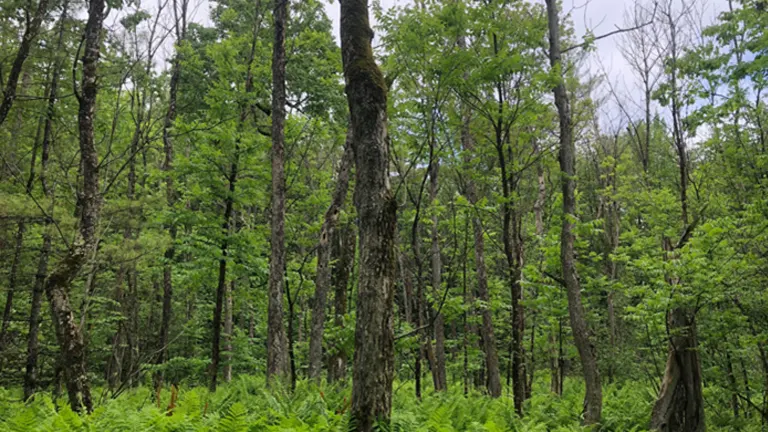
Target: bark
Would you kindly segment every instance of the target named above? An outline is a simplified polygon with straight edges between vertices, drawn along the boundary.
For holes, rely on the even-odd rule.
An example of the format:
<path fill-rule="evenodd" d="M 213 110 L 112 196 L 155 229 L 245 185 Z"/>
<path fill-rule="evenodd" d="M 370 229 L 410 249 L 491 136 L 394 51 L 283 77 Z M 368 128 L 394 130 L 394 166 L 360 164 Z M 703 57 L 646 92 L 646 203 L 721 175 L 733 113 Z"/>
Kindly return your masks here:
<path fill-rule="evenodd" d="M 575 264 L 574 240 L 573 226 L 576 215 L 575 188 L 575 146 L 572 127 L 572 120 L 568 97 L 563 79 L 558 6 L 554 0 L 546 0 L 549 32 L 549 55 L 551 67 L 560 75 L 557 85 L 552 89 L 557 108 L 560 128 L 560 147 L 559 158 L 563 199 L 563 218 L 561 234 L 561 254 L 562 275 L 567 293 L 569 316 L 575 343 L 581 360 L 586 387 L 584 410 L 584 423 L 589 424 L 600 423 L 602 406 L 602 392 L 598 367 L 596 349 L 592 343 L 585 312 L 581 299 L 581 290 Z"/>
<path fill-rule="evenodd" d="M 41 309 L 45 280 L 48 269 L 48 260 L 51 249 L 51 236 L 46 225 L 46 230 L 43 235 L 43 242 L 38 263 L 32 294 L 29 321 L 29 329 L 27 337 L 27 349 L 26 364 L 24 380 L 24 400 L 28 400 L 34 393 L 37 388 L 38 380 L 38 358 L 40 349 L 38 336 L 41 319 Z"/>
<path fill-rule="evenodd" d="M 332 255 L 334 263 L 332 271 L 332 284 L 335 288 L 334 299 L 334 308 L 335 324 L 338 328 L 344 325 L 344 317 L 347 312 L 347 290 L 354 262 L 357 236 L 353 225 L 351 223 L 339 230 L 333 238 Z M 342 347 L 337 347 L 330 357 L 328 369 L 328 381 L 332 382 L 342 379 L 346 376 L 347 355 Z"/>
<path fill-rule="evenodd" d="M 439 310 L 435 310 L 436 315 L 433 325 L 433 331 L 435 339 L 435 362 L 433 371 L 435 376 L 435 387 L 436 391 L 445 391 L 448 389 L 446 371 L 445 344 L 445 326 L 443 315 Z M 439 298 L 442 288 L 442 268 L 439 239 L 438 220 L 436 211 L 433 211 L 432 222 L 431 249 L 431 261 L 432 287 L 435 298 Z M 434 137 L 431 140 L 431 161 L 429 169 L 430 182 L 429 189 L 430 203 L 434 206 L 436 202 L 438 190 L 439 158 L 436 152 Z"/>
<path fill-rule="evenodd" d="M 664 377 L 659 396 L 654 406 L 651 419 L 651 429 L 665 432 L 688 431 L 697 432 L 706 430 L 703 405 L 701 373 L 697 342 L 695 321 L 689 311 L 679 308 L 669 312 L 668 323 L 671 333 L 669 351 Z"/>
<path fill-rule="evenodd" d="M 34 14 L 31 18 L 25 13 L 26 26 L 17 52 L 6 82 L 3 92 L 3 97 L 0 103 L 0 125 L 2 125 L 6 119 L 16 97 L 16 89 L 23 67 L 23 65 L 28 56 L 34 42 L 38 34 L 42 22 L 46 16 L 48 5 L 48 0 L 40 0 Z"/>
<path fill-rule="evenodd" d="M 233 309 L 234 307 L 233 294 L 236 284 L 234 280 L 232 280 L 226 292 L 226 310 L 224 324 L 224 333 L 226 341 L 225 348 L 226 352 L 224 369 L 223 374 L 225 382 L 231 382 L 232 376 L 233 326 Z"/>
<path fill-rule="evenodd" d="M 184 42 L 186 31 L 187 0 L 181 0 L 180 8 L 175 0 L 173 1 L 173 8 L 175 20 L 174 29 L 176 33 L 175 50 L 175 57 L 172 64 L 169 88 L 169 95 L 168 108 L 165 115 L 162 134 L 164 158 L 162 168 L 165 174 L 166 198 L 167 208 L 173 209 L 176 199 L 173 176 L 174 146 L 171 131 L 174 125 L 177 113 L 177 103 L 178 91 L 181 75 L 180 45 Z M 165 249 L 163 268 L 163 286 L 162 315 L 158 338 L 158 350 L 156 364 L 164 364 L 168 359 L 170 325 L 172 314 L 173 288 L 173 264 L 175 256 L 174 244 L 177 233 L 176 225 L 172 221 L 166 225 L 170 238 L 170 245 Z M 159 388 L 162 383 L 162 375 L 158 373 L 155 377 L 155 385 Z"/>
<path fill-rule="evenodd" d="M 391 412 L 394 365 L 394 343 L 393 302 L 396 274 L 395 238 L 397 203 L 389 185 L 389 152 L 387 132 L 387 86 L 383 76 L 374 59 L 371 44 L 373 33 L 369 25 L 367 0 L 341 0 L 341 34 L 342 56 L 347 96 L 350 113 L 356 164 L 355 202 L 360 225 L 360 255 L 351 416 L 351 424 L 359 431 L 366 432 L 371 431 L 380 424 L 388 425 Z"/>
<path fill-rule="evenodd" d="M 5 349 L 8 344 L 8 329 L 10 324 L 12 312 L 12 308 L 17 282 L 23 244 L 24 233 L 26 229 L 26 225 L 23 221 L 18 223 L 14 244 L 14 252 L 11 265 L 6 296 L 6 300 L 3 313 L 2 324 L 0 327 L 0 356 L 5 353 Z M 0 357 L 0 370 L 5 362 Z"/>
<path fill-rule="evenodd" d="M 272 148 L 271 152 L 272 168 L 271 241 L 271 251 L 269 285 L 267 359 L 267 378 L 276 376 L 286 378 L 290 371 L 288 352 L 288 342 L 283 321 L 283 301 L 285 258 L 284 229 L 286 188 L 284 166 L 285 162 L 284 145 L 284 130 L 286 97 L 285 82 L 285 30 L 287 18 L 287 0 L 274 0 L 273 10 L 274 32 L 272 75 Z"/>
<path fill-rule="evenodd" d="M 513 384 L 513 396 L 516 413 L 522 416 L 526 390 L 525 358 L 524 354 L 523 343 L 525 321 L 522 303 L 522 239 L 520 235 L 518 216 L 512 201 L 512 192 L 516 184 L 516 180 L 509 177 L 507 163 L 504 150 L 505 146 L 500 125 L 496 125 L 496 147 L 501 171 L 502 189 L 504 200 L 502 207 L 502 238 L 507 267 L 512 303 L 512 339 L 510 347 L 512 386 Z M 509 385 L 509 374 L 507 380 Z"/>
<path fill-rule="evenodd" d="M 213 329 L 209 388 L 210 392 L 215 392 L 217 387 L 217 382 L 221 353 L 220 347 L 221 343 L 222 313 L 227 281 L 227 270 L 229 247 L 230 228 L 232 220 L 234 204 L 234 197 L 238 176 L 238 168 L 239 152 L 239 136 L 236 141 L 234 161 L 230 165 L 230 171 L 228 175 L 228 190 L 225 200 L 224 221 L 222 225 L 222 234 L 224 239 L 221 245 L 221 257 L 219 261 L 219 267 L 218 280 L 215 298 L 215 306 L 212 325 Z"/>
<path fill-rule="evenodd" d="M 312 309 L 311 328 L 309 350 L 309 377 L 319 380 L 322 366 L 322 349 L 327 297 L 331 279 L 330 257 L 331 253 L 331 245 L 334 240 L 336 226 L 338 221 L 340 211 L 344 204 L 349 186 L 350 171 L 353 160 L 353 154 L 350 131 L 348 132 L 343 154 L 338 171 L 337 179 L 330 206 L 326 212 L 323 224 L 321 228 L 320 237 L 317 253 L 316 288 Z"/>
<path fill-rule="evenodd" d="M 89 4 L 87 21 L 85 26 L 81 93 L 78 97 L 79 105 L 78 119 L 81 166 L 83 185 L 78 201 L 80 219 L 79 237 L 71 247 L 67 255 L 47 279 L 45 285 L 45 291 L 50 303 L 57 338 L 61 352 L 61 363 L 63 370 L 71 408 L 77 412 L 84 409 L 88 412 L 93 411 L 82 331 L 77 325 L 68 295 L 68 290 L 73 280 L 84 265 L 86 259 L 97 246 L 95 231 L 100 213 L 101 201 L 98 178 L 99 178 L 98 157 L 94 140 L 94 118 L 97 90 L 97 74 L 101 43 L 100 39 L 106 4 L 104 0 L 92 0 Z"/>

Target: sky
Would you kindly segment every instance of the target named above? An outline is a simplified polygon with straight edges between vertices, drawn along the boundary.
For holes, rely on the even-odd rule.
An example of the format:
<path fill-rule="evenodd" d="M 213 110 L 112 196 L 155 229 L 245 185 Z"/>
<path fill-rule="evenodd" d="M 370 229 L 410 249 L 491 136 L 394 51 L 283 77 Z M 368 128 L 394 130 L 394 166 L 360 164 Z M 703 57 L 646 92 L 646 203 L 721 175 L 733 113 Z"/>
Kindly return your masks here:
<path fill-rule="evenodd" d="M 564 10 L 570 14 L 575 27 L 576 35 L 581 39 L 589 30 L 595 37 L 624 27 L 624 19 L 625 11 L 633 7 L 636 0 L 563 0 Z M 614 89 L 625 98 L 632 99 L 641 95 L 634 82 L 631 70 L 627 62 L 623 58 L 619 49 L 620 36 L 616 35 L 595 42 L 595 50 L 590 54 L 585 66 L 590 74 L 605 74 L 611 79 Z M 697 0 L 702 6 L 702 13 L 705 24 L 713 22 L 719 13 L 727 7 L 727 0 Z M 337 41 L 339 36 L 339 22 L 340 6 L 338 0 L 334 1 L 326 0 L 325 8 L 334 25 L 333 33 Z M 396 6 L 407 6 L 412 4 L 412 0 L 380 0 L 381 7 L 386 9 Z M 610 118 L 618 109 L 608 101 L 605 116 Z M 376 22 L 371 13 L 372 26 L 376 32 Z M 644 4 L 650 0 L 639 0 Z M 603 119 L 610 123 L 612 119 Z M 542 3 L 544 0 L 534 0 Z"/>

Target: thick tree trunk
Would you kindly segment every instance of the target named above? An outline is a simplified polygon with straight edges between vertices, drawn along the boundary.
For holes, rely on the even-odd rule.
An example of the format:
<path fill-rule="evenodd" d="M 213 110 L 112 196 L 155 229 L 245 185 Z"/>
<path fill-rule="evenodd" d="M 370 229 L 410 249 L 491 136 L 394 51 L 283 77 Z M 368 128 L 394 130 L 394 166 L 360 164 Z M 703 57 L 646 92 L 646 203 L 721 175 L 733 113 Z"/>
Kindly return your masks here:
<path fill-rule="evenodd" d="M 334 308 L 335 324 L 338 328 L 344 325 L 344 316 L 347 312 L 347 290 L 354 262 L 357 237 L 354 226 L 350 223 L 337 231 L 333 238 L 332 255 L 334 263 L 332 271 L 332 284 L 335 288 L 334 299 Z M 342 347 L 336 347 L 329 359 L 328 374 L 328 383 L 343 379 L 346 375 L 347 361 L 347 355 Z"/>
<path fill-rule="evenodd" d="M 309 350 L 309 378 L 320 379 L 322 365 L 322 348 L 328 290 L 331 282 L 331 271 L 330 264 L 331 246 L 334 241 L 335 229 L 338 222 L 339 213 L 344 204 L 349 186 L 350 171 L 354 156 L 351 141 L 351 131 L 348 132 L 343 155 L 339 166 L 336 185 L 332 197 L 330 206 L 326 212 L 320 235 L 320 239 L 317 252 L 316 289 L 312 309 L 311 328 Z"/>
<path fill-rule="evenodd" d="M 274 34 L 272 76 L 272 149 L 271 153 L 272 167 L 271 245 L 269 286 L 267 356 L 267 378 L 275 376 L 286 378 L 290 372 L 288 344 L 283 321 L 283 301 L 285 258 L 285 237 L 284 233 L 286 188 L 284 166 L 285 162 L 284 145 L 284 131 L 286 95 L 285 84 L 285 33 L 287 17 L 287 0 L 274 0 L 273 18 L 274 22 Z"/>
<path fill-rule="evenodd" d="M 666 432 L 698 432 L 706 430 L 705 423 L 700 365 L 696 335 L 696 328 L 692 313 L 679 308 L 671 311 L 668 316 L 668 325 L 671 333 L 668 359 L 660 393 L 653 409 L 651 420 L 651 429 Z"/>
<path fill-rule="evenodd" d="M 653 408 L 651 420 L 651 429 L 666 432 L 702 432 L 706 430 L 705 422 L 701 372 L 696 331 L 695 314 L 686 308 L 678 307 L 668 313 L 667 324 L 670 334 L 668 354 L 664 376 L 658 398 Z M 665 260 L 675 260 L 676 248 L 669 239 L 664 238 Z M 676 285 L 680 282 L 677 276 L 671 275 L 667 277 L 669 285 Z"/>
<path fill-rule="evenodd" d="M 33 16 L 28 20 L 17 52 L 6 82 L 4 87 L 2 101 L 0 101 L 0 125 L 3 124 L 11 108 L 16 96 L 16 89 L 19 77 L 21 76 L 23 65 L 28 56 L 32 46 L 39 31 L 41 25 L 47 14 L 48 0 L 40 0 Z"/>
<path fill-rule="evenodd" d="M 573 138 L 572 121 L 567 92 L 563 81 L 558 7 L 555 0 L 546 0 L 550 48 L 549 55 L 551 66 L 559 75 L 559 80 L 553 91 L 558 113 L 560 128 L 560 151 L 559 156 L 563 201 L 563 217 L 561 235 L 561 255 L 562 275 L 567 293 L 570 320 L 575 343 L 580 356 L 586 387 L 584 410 L 584 420 L 586 424 L 595 424 L 600 422 L 602 407 L 602 392 L 596 350 L 590 339 L 590 334 L 586 319 L 586 315 L 581 299 L 581 290 L 575 264 L 574 240 L 573 226 L 576 213 L 575 190 L 575 144 Z"/>
<path fill-rule="evenodd" d="M 343 64 L 356 160 L 356 180 L 355 199 L 360 227 L 360 256 L 351 417 L 351 421 L 357 431 L 370 432 L 380 423 L 388 425 L 391 412 L 394 365 L 394 343 L 393 302 L 396 274 L 395 238 L 397 203 L 389 185 L 389 153 L 387 133 L 387 85 L 374 59 L 371 44 L 373 33 L 369 25 L 367 0 L 341 0 L 341 39 Z"/>

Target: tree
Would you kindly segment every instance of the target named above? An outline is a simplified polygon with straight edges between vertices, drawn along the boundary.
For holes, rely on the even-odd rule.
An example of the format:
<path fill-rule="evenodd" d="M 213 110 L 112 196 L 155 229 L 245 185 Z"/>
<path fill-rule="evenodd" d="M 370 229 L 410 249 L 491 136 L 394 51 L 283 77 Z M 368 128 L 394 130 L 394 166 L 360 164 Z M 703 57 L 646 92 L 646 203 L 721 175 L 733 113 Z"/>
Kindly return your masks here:
<path fill-rule="evenodd" d="M 560 128 L 560 143 L 559 158 L 563 199 L 563 216 L 561 236 L 561 255 L 562 275 L 568 298 L 568 308 L 574 339 L 581 359 L 586 387 L 584 410 L 584 421 L 588 424 L 600 423 L 602 404 L 602 391 L 595 347 L 591 341 L 581 297 L 581 288 L 577 273 L 574 252 L 574 238 L 573 227 L 576 216 L 575 175 L 575 147 L 573 138 L 572 121 L 568 97 L 563 79 L 563 68 L 558 7 L 554 0 L 546 0 L 549 32 L 549 56 L 552 69 L 556 74 L 557 83 L 553 90 Z"/>
<path fill-rule="evenodd" d="M 106 3 L 102 0 L 92 0 L 89 5 L 87 21 L 84 32 L 84 47 L 82 61 L 83 66 L 81 92 L 78 96 L 79 108 L 78 117 L 80 152 L 81 156 L 82 190 L 78 196 L 79 208 L 79 236 L 71 246 L 67 255 L 58 265 L 48 277 L 45 284 L 45 290 L 51 306 L 56 334 L 61 351 L 62 362 L 70 404 L 73 411 L 92 411 L 93 407 L 87 370 L 87 361 L 81 328 L 77 325 L 68 293 L 68 288 L 77 274 L 98 246 L 96 232 L 101 206 L 101 196 L 99 188 L 99 170 L 98 157 L 94 141 L 94 120 L 97 92 L 98 61 L 100 56 L 102 24 L 105 18 Z"/>
<path fill-rule="evenodd" d="M 271 247 L 269 280 L 268 333 L 268 343 L 267 376 L 287 376 L 289 371 L 288 352 L 288 344 L 283 323 L 283 295 L 285 264 L 285 237 L 284 230 L 285 208 L 285 179 L 284 128 L 286 99 L 285 88 L 285 34 L 288 0 L 275 0 L 273 11 L 274 38 L 272 66 L 272 107 L 271 111 L 272 123 L 272 148 L 271 152 L 272 168 L 272 207 L 270 224 L 271 228 Z"/>
<path fill-rule="evenodd" d="M 341 5 L 341 36 L 343 64 L 356 164 L 355 203 L 359 219 L 360 235 L 360 259 L 355 336 L 351 421 L 358 431 L 372 431 L 377 422 L 388 423 L 390 418 L 394 359 L 393 301 L 396 265 L 394 249 L 397 205 L 389 185 L 389 151 L 387 137 L 387 84 L 374 59 L 371 44 L 373 33 L 368 23 L 368 0 L 342 0 Z"/>

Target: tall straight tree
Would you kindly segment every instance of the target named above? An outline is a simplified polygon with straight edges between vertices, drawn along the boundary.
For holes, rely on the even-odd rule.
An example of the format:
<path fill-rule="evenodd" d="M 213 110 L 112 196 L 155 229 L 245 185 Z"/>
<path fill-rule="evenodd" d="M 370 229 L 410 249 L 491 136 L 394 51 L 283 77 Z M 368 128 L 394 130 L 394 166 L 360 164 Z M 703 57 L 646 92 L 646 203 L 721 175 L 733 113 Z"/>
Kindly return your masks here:
<path fill-rule="evenodd" d="M 90 413 L 93 408 L 87 371 L 85 346 L 82 330 L 78 325 L 69 297 L 68 291 L 72 282 L 97 246 L 96 229 L 100 214 L 101 198 L 99 187 L 99 168 L 98 157 L 94 136 L 94 120 L 96 107 L 98 63 L 100 55 L 102 26 L 106 15 L 106 2 L 102 0 L 91 0 L 88 9 L 88 17 L 83 35 L 82 80 L 80 92 L 77 96 L 79 104 L 78 120 L 79 126 L 80 162 L 82 177 L 82 189 L 78 196 L 79 236 L 70 246 L 68 254 L 48 277 L 45 286 L 45 290 L 50 303 L 58 342 L 61 352 L 61 363 L 64 374 L 71 408 L 75 411 L 85 410 Z"/>
<path fill-rule="evenodd" d="M 554 98 L 558 113 L 560 139 L 559 161 L 561 173 L 561 182 L 563 198 L 563 216 L 561 234 L 561 248 L 560 255 L 563 279 L 567 294 L 569 315 L 575 343 L 581 360 L 586 387 L 584 410 L 584 420 L 586 424 L 595 424 L 600 422 L 602 406 L 602 393 L 595 346 L 590 339 L 590 333 L 586 319 L 586 313 L 581 300 L 581 288 L 576 269 L 574 247 L 575 236 L 573 230 L 576 208 L 575 183 L 575 144 L 573 134 L 573 124 L 568 95 L 564 83 L 558 6 L 556 0 L 546 0 L 549 35 L 549 55 L 551 67 L 557 75 L 557 83 L 553 90 Z"/>
<path fill-rule="evenodd" d="M 284 136 L 284 129 L 286 110 L 285 68 L 286 64 L 285 39 L 288 0 L 274 0 L 273 13 L 274 40 L 272 66 L 272 127 L 271 131 L 272 145 L 271 156 L 272 166 L 271 249 L 269 283 L 267 361 L 267 377 L 288 376 L 290 369 L 288 354 L 288 343 L 283 321 L 283 302 L 285 259 L 285 213 L 286 195 Z"/>
<path fill-rule="evenodd" d="M 397 204 L 389 183 L 389 146 L 387 134 L 387 84 L 374 58 L 371 43 L 374 34 L 369 25 L 368 0 L 341 0 L 340 26 L 343 64 L 356 164 L 355 204 L 358 212 L 360 231 L 360 259 L 354 351 L 351 423 L 357 431 L 369 432 L 382 423 L 387 426 L 391 414 L 394 365 L 394 346 L 393 305 L 396 271 L 395 243 Z"/>
<path fill-rule="evenodd" d="M 482 320 L 482 325 L 480 330 L 481 346 L 485 356 L 486 380 L 486 386 L 490 395 L 495 398 L 501 397 L 501 386 L 499 362 L 492 318 L 492 310 L 488 307 L 484 307 L 481 312 Z M 477 289 L 478 298 L 488 306 L 490 303 L 490 298 L 485 260 L 485 249 L 483 228 L 479 216 L 475 213 L 472 217 L 472 223 L 474 239 L 474 255 Z M 462 113 L 460 138 L 464 164 L 470 169 L 471 160 L 475 150 L 474 138 L 471 133 L 471 114 L 467 106 L 462 106 Z M 478 202 L 478 194 L 476 185 L 472 175 L 468 175 L 464 187 L 463 194 L 474 207 Z M 457 43 L 461 49 L 466 49 L 466 39 L 462 34 Z M 465 71 L 464 80 L 468 78 Z"/>
<path fill-rule="evenodd" d="M 178 92 L 181 75 L 181 63 L 180 50 L 186 35 L 188 0 L 173 1 L 175 41 L 175 56 L 171 67 L 168 106 L 164 120 L 162 133 L 164 157 L 162 168 L 165 173 L 166 191 L 166 202 L 169 209 L 173 209 L 176 199 L 176 194 L 172 175 L 174 156 L 174 147 L 171 133 L 177 114 L 177 106 Z M 173 272 L 173 261 L 175 257 L 175 249 L 173 243 L 176 237 L 177 231 L 176 225 L 172 222 L 168 224 L 168 232 L 171 239 L 171 245 L 167 247 L 164 254 L 162 316 L 158 339 L 158 351 L 156 362 L 161 364 L 168 360 L 168 352 L 170 325 L 172 314 L 173 286 L 172 276 Z M 163 378 L 158 374 L 156 378 L 156 386 L 160 386 Z"/>

